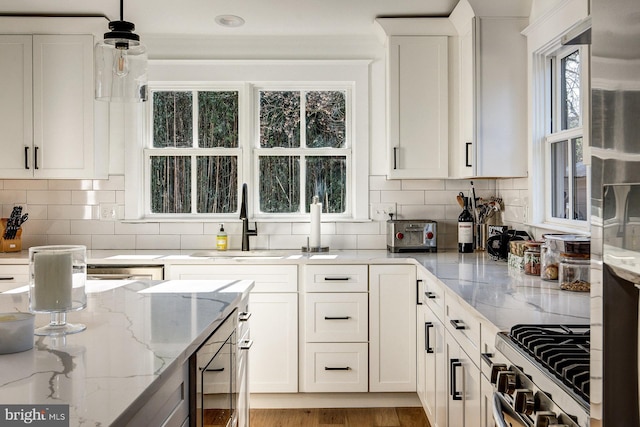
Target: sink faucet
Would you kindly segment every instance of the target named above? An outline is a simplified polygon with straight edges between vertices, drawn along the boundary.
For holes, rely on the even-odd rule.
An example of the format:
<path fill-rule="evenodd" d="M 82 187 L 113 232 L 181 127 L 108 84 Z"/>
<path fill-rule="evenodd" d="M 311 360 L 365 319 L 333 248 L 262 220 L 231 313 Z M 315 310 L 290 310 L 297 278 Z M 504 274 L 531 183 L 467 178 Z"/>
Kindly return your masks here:
<path fill-rule="evenodd" d="M 240 214 L 239 219 L 241 219 L 243 223 L 242 232 L 242 251 L 250 251 L 249 236 L 257 236 L 257 223 L 254 223 L 254 230 L 249 229 L 249 224 L 247 212 L 247 184 L 243 182 L 242 191 L 242 198 L 241 203 Z"/>

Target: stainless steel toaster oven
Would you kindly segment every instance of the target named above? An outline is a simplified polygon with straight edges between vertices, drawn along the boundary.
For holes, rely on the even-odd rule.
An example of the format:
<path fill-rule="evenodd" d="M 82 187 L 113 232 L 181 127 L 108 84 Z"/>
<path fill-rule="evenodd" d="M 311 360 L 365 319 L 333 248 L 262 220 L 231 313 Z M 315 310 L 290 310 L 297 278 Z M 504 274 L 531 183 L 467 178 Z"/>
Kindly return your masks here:
<path fill-rule="evenodd" d="M 428 220 L 396 220 L 387 220 L 387 250 L 391 252 L 437 252 L 437 225 L 436 221 Z"/>

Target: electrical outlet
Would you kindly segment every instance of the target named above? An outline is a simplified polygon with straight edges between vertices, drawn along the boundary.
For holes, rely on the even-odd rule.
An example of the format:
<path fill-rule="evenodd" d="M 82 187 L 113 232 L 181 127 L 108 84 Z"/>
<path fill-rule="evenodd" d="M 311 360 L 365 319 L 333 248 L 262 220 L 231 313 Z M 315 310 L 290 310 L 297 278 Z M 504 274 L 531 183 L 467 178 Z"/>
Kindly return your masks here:
<path fill-rule="evenodd" d="M 389 214 L 396 216 L 396 203 L 375 203 L 371 205 L 371 219 L 378 221 L 385 221 L 390 219 Z"/>
<path fill-rule="evenodd" d="M 108 204 L 100 204 L 99 206 L 100 220 L 105 221 L 114 221 L 118 219 L 118 204 Z"/>

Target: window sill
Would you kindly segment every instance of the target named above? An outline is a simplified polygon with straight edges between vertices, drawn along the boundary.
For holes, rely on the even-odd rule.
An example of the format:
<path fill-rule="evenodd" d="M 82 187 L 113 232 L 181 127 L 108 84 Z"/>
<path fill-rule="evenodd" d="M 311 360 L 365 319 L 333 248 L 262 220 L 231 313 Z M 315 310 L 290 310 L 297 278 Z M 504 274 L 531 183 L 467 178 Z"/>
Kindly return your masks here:
<path fill-rule="evenodd" d="M 228 218 L 172 218 L 142 218 L 138 219 L 122 219 L 117 221 L 124 223 L 129 223 L 133 224 L 140 223 L 222 223 L 241 223 L 241 220 Z M 311 219 L 297 218 L 250 218 L 249 223 L 309 223 Z M 366 223 L 373 221 L 370 219 L 340 218 L 331 218 L 329 219 L 323 219 L 321 223 Z"/>
<path fill-rule="evenodd" d="M 590 237 L 591 234 L 589 229 L 587 229 L 580 227 L 573 227 L 547 223 L 525 223 L 524 225 L 535 228 L 540 229 L 546 230 L 554 232 L 559 232 L 573 234 L 577 234 L 584 235 Z"/>

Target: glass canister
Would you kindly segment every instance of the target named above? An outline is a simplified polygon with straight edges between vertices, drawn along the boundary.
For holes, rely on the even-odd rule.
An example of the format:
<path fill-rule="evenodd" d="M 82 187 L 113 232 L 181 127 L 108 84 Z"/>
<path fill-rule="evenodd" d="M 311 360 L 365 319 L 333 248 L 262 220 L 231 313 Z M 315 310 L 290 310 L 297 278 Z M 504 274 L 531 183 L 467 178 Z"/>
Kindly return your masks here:
<path fill-rule="evenodd" d="M 586 292 L 590 291 L 590 255 L 581 253 L 561 253 L 560 257 L 559 272 L 560 289 L 579 292 Z"/>
<path fill-rule="evenodd" d="M 540 249 L 542 242 L 534 241 L 529 241 L 525 243 L 524 262 L 524 273 L 530 275 L 540 275 L 540 265 L 541 249 Z"/>
<path fill-rule="evenodd" d="M 559 264 L 559 257 L 553 248 L 549 240 L 545 240 L 541 247 L 540 262 L 540 275 L 541 279 L 545 280 L 552 281 L 558 280 Z"/>

